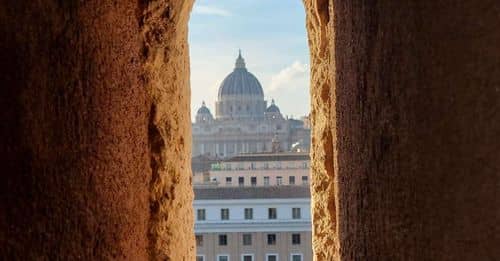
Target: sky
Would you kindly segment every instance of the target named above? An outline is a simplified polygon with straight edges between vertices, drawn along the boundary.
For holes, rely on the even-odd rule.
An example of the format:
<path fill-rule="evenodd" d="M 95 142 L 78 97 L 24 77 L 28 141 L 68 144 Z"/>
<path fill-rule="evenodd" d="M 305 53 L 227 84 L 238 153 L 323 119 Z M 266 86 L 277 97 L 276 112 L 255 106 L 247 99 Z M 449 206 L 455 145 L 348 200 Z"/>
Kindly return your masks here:
<path fill-rule="evenodd" d="M 191 101 L 192 119 L 203 100 L 214 115 L 218 88 L 223 80 L 233 69 L 240 48 L 245 61 L 247 69 L 258 78 L 264 90 L 264 95 L 269 105 L 273 98 L 284 116 L 300 117 L 309 113 L 309 54 L 305 24 L 305 11 L 301 0 L 196 0 L 189 23 L 189 35 L 191 74 Z"/>

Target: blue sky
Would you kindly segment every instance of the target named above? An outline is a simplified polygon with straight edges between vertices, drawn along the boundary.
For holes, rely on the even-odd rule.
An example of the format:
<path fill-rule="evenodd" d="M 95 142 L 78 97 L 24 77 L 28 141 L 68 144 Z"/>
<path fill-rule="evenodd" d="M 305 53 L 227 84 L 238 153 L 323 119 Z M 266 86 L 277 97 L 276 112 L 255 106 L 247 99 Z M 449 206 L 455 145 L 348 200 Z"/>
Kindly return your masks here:
<path fill-rule="evenodd" d="M 309 110 L 309 54 L 305 24 L 305 13 L 301 0 L 196 0 L 189 24 L 189 37 L 191 66 L 192 114 L 194 116 L 203 99 L 214 115 L 214 109 L 219 83 L 234 69 L 234 63 L 240 47 L 248 69 L 258 78 L 264 89 L 265 97 L 269 105 L 271 98 L 275 99 L 283 114 L 298 117 L 308 114 Z"/>

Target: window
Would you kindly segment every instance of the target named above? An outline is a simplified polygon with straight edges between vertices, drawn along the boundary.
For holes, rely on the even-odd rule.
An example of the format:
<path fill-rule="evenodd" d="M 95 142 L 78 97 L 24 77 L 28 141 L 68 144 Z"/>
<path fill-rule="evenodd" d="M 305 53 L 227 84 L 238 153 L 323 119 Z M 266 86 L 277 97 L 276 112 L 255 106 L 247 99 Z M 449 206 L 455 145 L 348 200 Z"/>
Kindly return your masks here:
<path fill-rule="evenodd" d="M 264 185 L 267 186 L 270 184 L 269 181 L 269 176 L 265 176 L 264 179 Z"/>
<path fill-rule="evenodd" d="M 268 219 L 276 219 L 277 217 L 277 209 L 275 208 L 268 208 Z"/>
<path fill-rule="evenodd" d="M 251 208 L 245 208 L 244 211 L 244 217 L 246 220 L 250 220 L 253 219 L 253 209 Z"/>
<path fill-rule="evenodd" d="M 238 180 L 238 184 L 239 186 L 243 186 L 244 184 L 244 177 L 239 177 Z"/>
<path fill-rule="evenodd" d="M 300 245 L 301 243 L 301 241 L 300 234 L 292 234 L 292 245 Z"/>
<path fill-rule="evenodd" d="M 302 165 L 303 168 L 306 169 L 308 168 L 308 163 L 307 162 L 303 162 Z"/>
<path fill-rule="evenodd" d="M 253 255 L 251 254 L 243 254 L 242 257 L 242 261 L 253 261 Z"/>
<path fill-rule="evenodd" d="M 276 162 L 275 167 L 277 169 L 281 169 L 281 162 Z"/>
<path fill-rule="evenodd" d="M 203 246 L 203 236 L 201 235 L 195 235 L 196 242 L 196 246 L 200 247 Z"/>
<path fill-rule="evenodd" d="M 276 254 L 266 254 L 266 261 L 278 261 L 278 255 Z"/>
<path fill-rule="evenodd" d="M 205 209 L 197 209 L 197 220 L 205 220 L 206 217 L 205 213 Z"/>
<path fill-rule="evenodd" d="M 289 176 L 289 185 L 294 185 L 295 183 L 295 176 Z"/>
<path fill-rule="evenodd" d="M 250 234 L 243 234 L 242 239 L 243 237 L 243 245 L 252 245 L 252 235 Z"/>
<path fill-rule="evenodd" d="M 267 234 L 267 244 L 270 245 L 275 245 L 276 243 L 276 234 Z"/>
<path fill-rule="evenodd" d="M 253 162 L 251 162 L 250 165 L 250 169 L 254 170 L 255 168 L 256 170 L 256 164 Z"/>
<path fill-rule="evenodd" d="M 226 177 L 226 185 L 231 185 L 232 183 L 232 177 Z"/>
<path fill-rule="evenodd" d="M 308 184 L 308 176 L 302 176 L 302 183 L 304 184 Z"/>
<path fill-rule="evenodd" d="M 251 184 L 252 186 L 256 186 L 257 184 L 257 177 L 251 177 Z"/>
<path fill-rule="evenodd" d="M 204 261 L 204 256 L 198 255 L 196 257 L 196 261 Z"/>
<path fill-rule="evenodd" d="M 229 256 L 227 255 L 218 255 L 217 257 L 217 261 L 229 261 Z"/>
<path fill-rule="evenodd" d="M 302 261 L 302 254 L 291 254 L 291 261 Z"/>
<path fill-rule="evenodd" d="M 218 237 L 219 242 L 218 242 L 220 246 L 226 246 L 227 244 L 227 236 L 226 234 L 223 234 L 219 235 L 219 239 Z"/>
<path fill-rule="evenodd" d="M 283 180 L 282 176 L 278 176 L 277 175 L 276 180 L 277 185 L 282 185 L 283 181 Z"/>
<path fill-rule="evenodd" d="M 221 209 L 221 220 L 229 220 L 229 209 L 227 208 L 223 208 L 225 209 Z"/>
<path fill-rule="evenodd" d="M 265 166 L 262 168 L 266 169 L 269 169 L 269 163 L 265 162 L 267 163 L 262 164 Z"/>
<path fill-rule="evenodd" d="M 301 217 L 301 209 L 299 208 L 292 208 L 292 218 L 295 219 L 300 219 Z"/>

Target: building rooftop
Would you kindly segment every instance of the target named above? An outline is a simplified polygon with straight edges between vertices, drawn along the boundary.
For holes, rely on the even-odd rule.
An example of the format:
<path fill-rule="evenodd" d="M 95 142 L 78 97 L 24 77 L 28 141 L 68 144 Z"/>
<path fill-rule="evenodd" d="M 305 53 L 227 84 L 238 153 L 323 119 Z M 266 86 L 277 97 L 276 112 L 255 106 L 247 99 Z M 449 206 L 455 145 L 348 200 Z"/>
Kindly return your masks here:
<path fill-rule="evenodd" d="M 224 162 L 245 162 L 266 161 L 297 161 L 302 160 L 306 161 L 310 160 L 309 152 L 303 152 L 301 153 L 269 153 L 247 154 L 241 154 L 223 161 Z"/>
<path fill-rule="evenodd" d="M 211 200 L 242 199 L 285 198 L 310 198 L 310 191 L 309 186 L 292 185 L 288 186 L 283 185 L 281 186 L 247 187 L 228 187 L 206 188 L 194 188 L 195 200 Z"/>

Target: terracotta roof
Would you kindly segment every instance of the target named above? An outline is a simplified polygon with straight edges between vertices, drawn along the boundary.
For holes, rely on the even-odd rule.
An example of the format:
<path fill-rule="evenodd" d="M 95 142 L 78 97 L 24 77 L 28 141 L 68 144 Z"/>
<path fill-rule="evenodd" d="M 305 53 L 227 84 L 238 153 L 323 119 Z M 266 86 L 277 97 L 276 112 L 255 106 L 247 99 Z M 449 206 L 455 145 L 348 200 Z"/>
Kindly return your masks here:
<path fill-rule="evenodd" d="M 288 186 L 282 185 L 284 186 L 272 186 L 250 187 L 238 187 L 194 188 L 195 200 L 239 199 L 280 198 L 310 198 L 310 191 L 309 186 L 296 185 Z"/>

